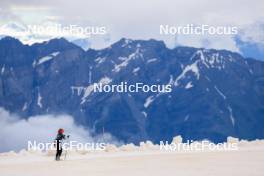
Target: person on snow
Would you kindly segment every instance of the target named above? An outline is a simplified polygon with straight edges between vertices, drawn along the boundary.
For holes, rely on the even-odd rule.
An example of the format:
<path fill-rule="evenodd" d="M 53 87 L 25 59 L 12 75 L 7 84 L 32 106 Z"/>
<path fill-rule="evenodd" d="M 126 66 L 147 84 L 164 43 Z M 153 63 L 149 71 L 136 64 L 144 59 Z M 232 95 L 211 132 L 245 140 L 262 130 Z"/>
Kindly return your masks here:
<path fill-rule="evenodd" d="M 64 134 L 64 129 L 60 128 L 58 131 L 58 132 L 57 136 L 55 140 L 56 150 L 56 155 L 55 160 L 58 161 L 59 161 L 62 153 L 62 141 L 66 139 L 66 137 Z M 68 139 L 70 137 L 68 136 L 67 136 Z"/>

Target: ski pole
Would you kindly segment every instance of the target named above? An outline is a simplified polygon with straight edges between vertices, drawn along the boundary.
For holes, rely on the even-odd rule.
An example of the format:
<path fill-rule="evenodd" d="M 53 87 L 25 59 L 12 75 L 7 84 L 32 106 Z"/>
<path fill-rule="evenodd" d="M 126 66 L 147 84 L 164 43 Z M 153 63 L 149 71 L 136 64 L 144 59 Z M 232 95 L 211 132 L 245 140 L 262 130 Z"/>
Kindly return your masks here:
<path fill-rule="evenodd" d="M 65 149 L 66 151 L 65 150 L 64 160 L 66 160 L 67 153 L 67 149 Z M 68 135 L 67 138 L 68 141 L 70 136 L 70 135 Z"/>

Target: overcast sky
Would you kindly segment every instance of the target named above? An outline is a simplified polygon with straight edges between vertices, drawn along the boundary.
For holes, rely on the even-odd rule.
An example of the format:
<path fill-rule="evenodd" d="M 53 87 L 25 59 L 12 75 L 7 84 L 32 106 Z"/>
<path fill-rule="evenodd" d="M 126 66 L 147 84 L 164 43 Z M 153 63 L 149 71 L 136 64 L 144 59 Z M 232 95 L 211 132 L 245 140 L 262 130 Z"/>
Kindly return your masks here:
<path fill-rule="evenodd" d="M 111 41 L 114 42 L 122 37 L 126 37 L 134 39 L 147 39 L 152 38 L 164 40 L 168 46 L 172 46 L 176 44 L 200 47 L 208 47 L 220 49 L 229 49 L 235 51 L 239 50 L 234 40 L 234 36 L 178 36 L 175 43 L 175 36 L 161 36 L 159 33 L 159 27 L 162 23 L 176 26 L 188 24 L 194 24 L 198 25 L 202 24 L 215 25 L 230 25 L 239 27 L 240 31 L 243 31 L 243 39 L 263 43 L 263 29 L 257 29 L 251 33 L 252 26 L 264 22 L 264 13 L 263 9 L 264 5 L 264 0 L 220 0 L 216 1 L 208 0 L 120 0 L 96 0 L 92 1 L 82 0 L 67 1 L 63 0 L 47 0 L 43 1 L 33 0 L 0 0 L 0 20 L 2 24 L 12 21 L 19 21 L 28 24 L 33 24 L 42 23 L 48 21 L 55 21 L 64 24 L 101 25 L 106 26 L 109 31 Z"/>

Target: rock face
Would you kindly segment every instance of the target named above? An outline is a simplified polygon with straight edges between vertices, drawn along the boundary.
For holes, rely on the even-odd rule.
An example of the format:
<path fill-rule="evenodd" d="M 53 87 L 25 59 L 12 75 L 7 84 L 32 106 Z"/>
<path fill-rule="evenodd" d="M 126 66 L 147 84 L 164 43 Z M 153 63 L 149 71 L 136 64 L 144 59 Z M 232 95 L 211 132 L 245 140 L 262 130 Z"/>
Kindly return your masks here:
<path fill-rule="evenodd" d="M 32 115 L 52 113 L 67 113 L 73 116 L 78 123 L 90 128 L 94 134 L 108 132 L 123 141 L 137 143 L 143 140 L 150 140 L 156 143 L 161 140 L 171 141 L 174 136 L 181 135 L 184 139 L 207 139 L 217 142 L 226 140 L 227 135 L 245 139 L 264 138 L 264 62 L 244 58 L 239 54 L 223 50 L 210 50 L 185 47 L 178 47 L 174 49 L 168 49 L 162 41 L 150 40 L 146 41 L 123 39 L 103 50 L 91 50 L 85 51 L 64 39 L 55 39 L 39 44 L 28 46 L 13 38 L 7 37 L 0 40 L 0 106 L 25 118 Z M 172 93 L 146 93 L 142 92 L 134 93 L 120 93 L 116 92 L 106 93 L 94 92 L 91 86 L 95 83 L 118 84 L 123 81 L 132 84 L 139 82 L 150 85 L 155 84 L 172 84 Z"/>

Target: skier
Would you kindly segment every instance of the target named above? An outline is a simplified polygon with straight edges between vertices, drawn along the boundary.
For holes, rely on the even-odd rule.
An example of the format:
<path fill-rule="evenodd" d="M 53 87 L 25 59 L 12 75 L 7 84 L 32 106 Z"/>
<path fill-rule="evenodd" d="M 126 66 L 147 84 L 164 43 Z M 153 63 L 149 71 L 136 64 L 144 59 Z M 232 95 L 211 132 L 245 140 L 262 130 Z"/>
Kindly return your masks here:
<path fill-rule="evenodd" d="M 57 136 L 55 140 L 56 150 L 57 150 L 56 152 L 56 156 L 55 160 L 58 161 L 60 160 L 60 157 L 62 153 L 62 140 L 66 139 L 66 137 L 64 134 L 64 129 L 60 128 L 58 131 L 58 132 Z M 68 136 L 67 136 L 68 139 L 70 137 Z"/>

